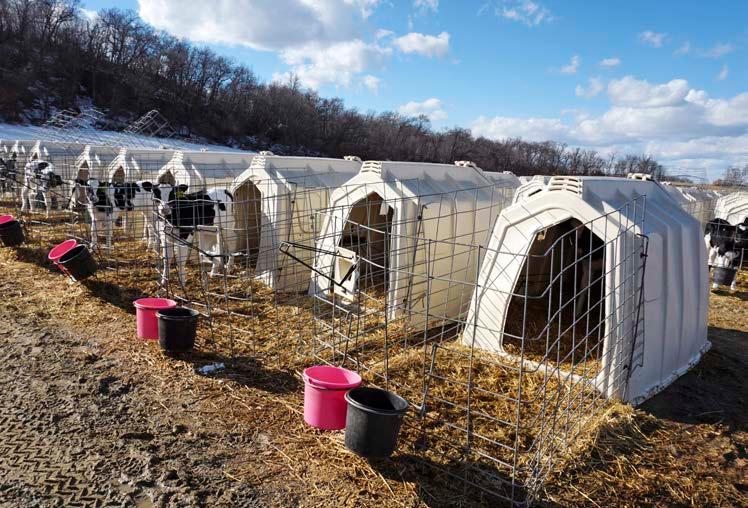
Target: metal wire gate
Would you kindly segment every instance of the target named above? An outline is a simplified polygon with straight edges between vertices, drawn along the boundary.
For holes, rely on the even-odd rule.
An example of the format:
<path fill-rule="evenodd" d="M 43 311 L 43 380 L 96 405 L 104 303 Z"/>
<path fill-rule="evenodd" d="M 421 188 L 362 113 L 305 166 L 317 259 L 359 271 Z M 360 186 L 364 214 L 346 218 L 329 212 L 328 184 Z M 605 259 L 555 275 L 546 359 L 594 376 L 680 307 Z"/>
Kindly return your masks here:
<path fill-rule="evenodd" d="M 396 236 L 392 221 L 382 214 L 365 223 L 345 221 L 332 233 L 337 242 L 346 243 L 333 258 L 319 252 L 315 264 L 320 271 L 338 281 L 314 292 L 315 333 L 312 352 L 315 360 L 359 370 L 368 381 L 403 395 L 416 409 L 406 418 L 403 453 L 415 455 L 451 483 L 458 478 L 459 490 L 483 493 L 485 499 L 521 505 L 532 503 L 548 474 L 570 456 L 579 438 L 607 404 L 607 395 L 622 394 L 631 371 L 643 364 L 643 332 L 639 327 L 644 311 L 641 289 L 646 258 L 644 198 L 637 199 L 621 208 L 584 223 L 570 219 L 537 233 L 526 251 L 520 246 L 489 246 L 414 236 L 406 239 Z M 518 257 L 524 263 L 520 277 L 508 287 L 499 272 L 481 275 L 481 263 L 500 253 Z M 322 212 L 330 223 L 337 214 L 329 210 Z M 411 262 L 398 264 L 389 261 L 398 256 Z M 374 209 L 397 205 L 379 202 Z"/>

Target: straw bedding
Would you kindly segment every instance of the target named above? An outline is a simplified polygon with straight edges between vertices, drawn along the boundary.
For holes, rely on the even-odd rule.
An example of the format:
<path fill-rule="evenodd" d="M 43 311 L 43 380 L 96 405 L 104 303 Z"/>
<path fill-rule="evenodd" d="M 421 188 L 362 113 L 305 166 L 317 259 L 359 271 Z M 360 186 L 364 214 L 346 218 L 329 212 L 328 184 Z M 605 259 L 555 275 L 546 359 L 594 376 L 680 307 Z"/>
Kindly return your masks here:
<path fill-rule="evenodd" d="M 595 397 L 582 385 L 570 386 L 557 376 L 527 375 L 520 379 L 505 361 L 481 352 L 470 357 L 470 350 L 444 337 L 417 347 L 399 347 L 397 328 L 391 326 L 393 348 L 387 358 L 390 383 L 413 404 L 421 406 L 424 383 L 429 384 L 423 420 L 412 410 L 404 427 L 401 451 L 392 463 L 376 466 L 352 459 L 341 446 L 339 435 L 314 432 L 300 422 L 299 370 L 310 363 L 311 339 L 315 329 L 313 300 L 305 295 L 276 295 L 260 282 L 245 278 L 208 280 L 207 289 L 200 277 L 190 277 L 186 290 L 194 294 L 215 293 L 208 300 L 217 306 L 224 293 L 216 285 L 227 283 L 227 295 L 240 297 L 251 291 L 252 301 L 222 302 L 233 314 L 214 313 L 212 329 L 204 319 L 199 331 L 197 352 L 174 360 L 136 342 L 125 351 L 133 361 L 149 365 L 156 376 L 188 384 L 205 398 L 227 428 L 237 424 L 254 425 L 271 434 L 272 449 L 266 467 L 236 465 L 231 474 L 241 481 L 263 482 L 277 474 L 290 474 L 293 487 L 305 490 L 309 504 L 367 496 L 373 491 L 386 492 L 384 504 L 398 504 L 414 498 L 433 504 L 489 502 L 477 491 L 463 490 L 450 474 L 496 491 L 499 480 L 509 478 L 506 468 L 481 456 L 480 452 L 508 462 L 513 452 L 488 441 L 492 440 L 520 450 L 517 480 L 525 480 L 527 469 L 537 465 L 545 475 L 543 458 L 560 443 L 538 424 L 544 398 L 539 396 L 544 388 L 557 394 L 548 401 L 551 406 L 575 400 L 589 403 Z M 618 403 L 598 400 L 595 412 L 579 406 L 578 413 L 590 416 L 586 426 L 575 420 L 568 429 L 581 432 L 572 447 L 562 447 L 543 496 L 563 503 L 593 504 L 585 491 L 615 500 L 623 488 L 638 492 L 626 465 L 619 475 L 614 468 L 627 460 L 620 455 L 634 453 L 655 460 L 661 468 L 684 467 L 681 459 L 657 446 L 658 439 L 676 443 L 675 430 Z M 100 329 L 105 314 L 114 337 L 123 340 L 133 337 L 132 299 L 159 292 L 154 257 L 135 241 L 130 249 L 116 249 L 117 263 L 100 272 L 98 279 L 68 287 L 59 284 L 59 276 L 50 274 L 35 282 L 44 291 L 45 299 L 19 301 L 27 311 L 75 321 L 81 329 Z M 47 248 L 67 235 L 48 226 L 42 237 L 49 244 L 37 250 L 32 247 L 2 253 L 3 264 L 25 261 L 44 265 Z M 195 379 L 191 365 L 227 360 L 226 384 Z M 718 483 L 701 481 L 690 486 L 700 485 L 699 500 L 719 504 L 737 493 L 727 487 L 718 493 Z M 260 405 L 272 408 L 273 421 L 257 421 L 251 408 Z M 473 380 L 470 400 L 473 419 L 467 423 L 467 390 L 459 382 L 469 377 Z M 364 375 L 381 385 L 384 366 L 372 361 L 373 372 Z M 364 330 L 377 328 L 381 313 L 373 312 L 360 327 Z M 682 471 L 667 472 L 674 485 L 682 481 Z M 272 392 L 254 393 L 252 386 L 274 387 Z M 67 294 L 66 306 L 54 297 L 54 291 Z M 374 342 L 383 338 L 371 333 L 365 338 Z M 435 343 L 435 370 L 429 368 Z M 602 464 L 603 475 L 588 464 Z M 309 465 L 301 470 L 295 465 L 307 460 Z M 689 502 L 673 492 L 671 499 Z M 498 423 L 491 418 L 500 418 L 510 423 Z M 562 467 L 572 458 L 571 469 Z M 584 483 L 583 493 L 574 489 Z M 520 387 L 523 395 L 517 404 Z"/>

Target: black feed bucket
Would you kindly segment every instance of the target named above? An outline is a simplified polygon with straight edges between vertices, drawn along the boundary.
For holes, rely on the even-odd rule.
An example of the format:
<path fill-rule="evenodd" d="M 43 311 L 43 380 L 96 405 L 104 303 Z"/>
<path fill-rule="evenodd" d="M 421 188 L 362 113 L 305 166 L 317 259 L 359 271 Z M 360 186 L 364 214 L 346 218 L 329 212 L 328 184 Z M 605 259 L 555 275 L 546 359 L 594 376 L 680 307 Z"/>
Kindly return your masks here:
<path fill-rule="evenodd" d="M 713 283 L 720 285 L 731 285 L 735 279 L 737 271 L 738 270 L 734 268 L 722 267 L 717 267 L 713 269 Z"/>
<path fill-rule="evenodd" d="M 16 220 L 11 220 L 0 224 L 0 241 L 7 247 L 13 247 L 22 244 L 25 240 L 24 233 L 20 223 Z"/>
<path fill-rule="evenodd" d="M 79 281 L 89 277 L 97 271 L 98 266 L 90 251 L 83 245 L 78 245 L 61 256 L 58 262 L 66 269 L 67 273 L 77 281 Z"/>
<path fill-rule="evenodd" d="M 361 387 L 350 390 L 345 396 L 348 403 L 347 411 L 345 437 L 345 445 L 348 449 L 361 456 L 369 458 L 388 457 L 394 452 L 403 418 L 408 408 L 408 402 L 401 397 L 391 392 L 375 388 Z"/>
<path fill-rule="evenodd" d="M 182 307 L 176 307 L 174 308 L 159 310 L 156 314 L 158 322 L 159 345 L 166 351 L 173 352 L 184 352 L 191 351 L 194 346 L 199 315 L 198 311 Z"/>

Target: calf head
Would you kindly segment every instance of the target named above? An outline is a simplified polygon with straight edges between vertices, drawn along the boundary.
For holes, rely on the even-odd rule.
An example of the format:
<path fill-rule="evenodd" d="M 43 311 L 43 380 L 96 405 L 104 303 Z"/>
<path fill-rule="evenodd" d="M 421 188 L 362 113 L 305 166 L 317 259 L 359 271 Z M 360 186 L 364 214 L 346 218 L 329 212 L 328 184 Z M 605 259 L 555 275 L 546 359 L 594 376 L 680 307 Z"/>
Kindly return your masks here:
<path fill-rule="evenodd" d="M 735 252 L 735 241 L 730 239 L 721 239 L 717 245 L 717 251 L 719 256 L 724 256 L 729 253 Z"/>
<path fill-rule="evenodd" d="M 113 190 L 109 182 L 102 182 L 96 179 L 89 179 L 86 183 L 87 195 L 89 203 L 94 206 L 98 210 L 102 212 L 111 212 L 113 208 L 112 198 Z"/>
<path fill-rule="evenodd" d="M 735 247 L 739 249 L 744 249 L 748 248 L 748 217 L 741 224 L 736 225 L 735 240 Z"/>
<path fill-rule="evenodd" d="M 181 184 L 174 186 L 167 184 L 159 184 L 159 185 L 151 187 L 154 199 L 157 204 L 157 210 L 160 215 L 164 217 L 168 217 L 171 216 L 173 208 L 179 206 L 179 202 L 187 200 L 187 191 L 189 187 L 185 184 Z"/>

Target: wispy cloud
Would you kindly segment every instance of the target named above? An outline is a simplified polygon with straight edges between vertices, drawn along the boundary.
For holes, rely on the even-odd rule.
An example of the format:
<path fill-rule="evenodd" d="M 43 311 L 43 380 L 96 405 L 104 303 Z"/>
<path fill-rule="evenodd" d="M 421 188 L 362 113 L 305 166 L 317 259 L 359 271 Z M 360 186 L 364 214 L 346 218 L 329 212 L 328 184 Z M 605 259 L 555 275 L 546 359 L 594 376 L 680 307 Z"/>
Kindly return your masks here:
<path fill-rule="evenodd" d="M 674 53 L 675 56 L 680 56 L 688 54 L 691 52 L 691 45 L 689 41 L 685 41 Z"/>
<path fill-rule="evenodd" d="M 717 77 L 718 80 L 723 81 L 727 79 L 729 75 L 729 69 L 726 63 L 722 68 L 720 72 Z"/>
<path fill-rule="evenodd" d="M 414 8 L 424 13 L 429 12 L 437 13 L 439 6 L 439 0 L 414 0 L 413 3 Z"/>
<path fill-rule="evenodd" d="M 717 59 L 722 57 L 730 53 L 734 50 L 733 44 L 717 42 L 714 46 L 705 50 L 700 50 L 698 55 L 708 58 L 712 58 Z"/>
<path fill-rule="evenodd" d="M 604 90 L 604 86 L 600 78 L 597 77 L 589 78 L 587 88 L 581 85 L 577 85 L 575 89 L 575 93 L 578 97 L 591 98 L 596 96 Z"/>
<path fill-rule="evenodd" d="M 668 35 L 667 33 L 660 33 L 649 30 L 642 32 L 638 35 L 639 40 L 643 43 L 647 44 L 653 47 L 658 48 L 662 47 L 666 40 Z"/>
<path fill-rule="evenodd" d="M 617 57 L 612 57 L 610 58 L 606 58 L 600 61 L 600 66 L 610 68 L 618 66 L 621 64 L 621 59 Z"/>
<path fill-rule="evenodd" d="M 575 74 L 577 71 L 581 63 L 581 59 L 578 55 L 574 55 L 571 59 L 569 64 L 564 66 L 559 71 L 564 74 Z"/>
<path fill-rule="evenodd" d="M 550 10 L 544 6 L 531 0 L 505 0 L 497 5 L 495 11 L 497 15 L 505 19 L 522 23 L 529 27 L 534 27 L 553 20 L 553 16 Z"/>

